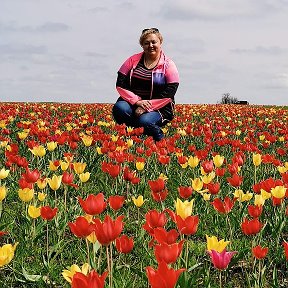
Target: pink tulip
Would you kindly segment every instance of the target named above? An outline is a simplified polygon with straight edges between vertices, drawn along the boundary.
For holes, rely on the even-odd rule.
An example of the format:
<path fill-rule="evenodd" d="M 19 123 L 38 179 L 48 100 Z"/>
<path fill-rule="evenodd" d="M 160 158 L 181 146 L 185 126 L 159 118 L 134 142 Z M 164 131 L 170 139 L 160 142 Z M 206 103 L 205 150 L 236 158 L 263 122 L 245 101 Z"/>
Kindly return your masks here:
<path fill-rule="evenodd" d="M 208 251 L 209 254 L 211 258 L 211 260 L 215 268 L 222 270 L 225 270 L 229 264 L 233 255 L 237 253 L 236 251 L 228 252 L 225 249 L 220 253 L 214 250 Z"/>

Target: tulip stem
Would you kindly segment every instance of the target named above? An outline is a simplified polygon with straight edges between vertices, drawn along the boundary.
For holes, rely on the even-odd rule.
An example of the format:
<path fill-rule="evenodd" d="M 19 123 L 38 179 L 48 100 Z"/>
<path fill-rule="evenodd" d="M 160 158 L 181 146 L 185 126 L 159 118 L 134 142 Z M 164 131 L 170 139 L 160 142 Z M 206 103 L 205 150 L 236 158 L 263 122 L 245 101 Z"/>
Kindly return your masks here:
<path fill-rule="evenodd" d="M 185 259 L 186 257 L 185 262 L 185 268 L 188 269 L 188 262 L 189 248 L 189 243 L 187 238 L 186 243 L 186 255 Z"/>
<path fill-rule="evenodd" d="M 109 287 L 113 287 L 110 285 L 112 285 L 111 280 L 111 271 L 110 262 L 109 249 L 109 245 L 106 246 L 106 251 L 107 265 L 109 276 Z"/>
<path fill-rule="evenodd" d="M 64 211 L 66 211 L 67 203 L 67 188 L 65 185 L 64 190 Z"/>
<path fill-rule="evenodd" d="M 46 221 L 46 249 L 47 261 L 49 267 L 49 230 L 48 221 Z"/>
<path fill-rule="evenodd" d="M 90 255 L 89 242 L 87 238 L 85 238 L 87 250 L 87 262 L 89 265 L 90 267 Z"/>
<path fill-rule="evenodd" d="M 112 241 L 110 244 L 110 267 L 111 271 L 110 275 L 111 279 L 111 286 L 112 288 L 113 274 L 113 263 L 112 254 L 112 250 L 113 246 L 112 248 Z"/>
<path fill-rule="evenodd" d="M 219 274 L 219 288 L 222 288 L 222 273 L 220 272 L 222 272 L 220 269 Z"/>

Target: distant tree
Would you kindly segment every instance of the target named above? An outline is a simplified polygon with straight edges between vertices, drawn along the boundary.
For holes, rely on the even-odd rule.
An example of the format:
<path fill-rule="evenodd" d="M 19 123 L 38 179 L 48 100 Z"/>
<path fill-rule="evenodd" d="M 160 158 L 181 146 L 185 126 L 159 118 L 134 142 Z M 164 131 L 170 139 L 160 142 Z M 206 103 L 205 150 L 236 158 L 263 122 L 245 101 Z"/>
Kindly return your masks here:
<path fill-rule="evenodd" d="M 220 104 L 237 104 L 235 103 L 239 102 L 237 98 L 236 97 L 232 97 L 230 93 L 226 93 L 222 94 L 222 97 L 220 101 Z"/>

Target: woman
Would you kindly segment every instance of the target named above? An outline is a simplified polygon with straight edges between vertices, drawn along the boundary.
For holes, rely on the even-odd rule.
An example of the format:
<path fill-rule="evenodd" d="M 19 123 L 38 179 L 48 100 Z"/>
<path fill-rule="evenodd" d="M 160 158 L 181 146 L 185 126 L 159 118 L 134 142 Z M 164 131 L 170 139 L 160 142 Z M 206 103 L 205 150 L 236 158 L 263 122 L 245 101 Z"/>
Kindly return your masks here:
<path fill-rule="evenodd" d="M 174 118 L 174 96 L 177 90 L 179 83 L 179 77 L 177 69 L 173 61 L 166 56 L 161 48 L 163 38 L 158 29 L 154 28 L 142 30 L 139 42 L 144 51 L 128 58 L 122 65 L 119 70 L 116 84 L 116 88 L 120 96 L 113 107 L 113 114 L 115 121 L 119 124 L 125 123 L 127 126 L 144 128 L 144 134 L 152 136 L 155 141 L 161 140 L 164 136 L 161 127 Z"/>

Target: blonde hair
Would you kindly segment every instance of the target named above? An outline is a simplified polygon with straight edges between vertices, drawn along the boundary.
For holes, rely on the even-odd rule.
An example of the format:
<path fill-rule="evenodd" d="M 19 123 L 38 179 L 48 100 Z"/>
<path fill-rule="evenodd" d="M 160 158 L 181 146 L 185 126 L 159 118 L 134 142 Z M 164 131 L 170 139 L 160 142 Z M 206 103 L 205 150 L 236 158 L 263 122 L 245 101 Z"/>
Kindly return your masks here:
<path fill-rule="evenodd" d="M 148 28 L 150 29 L 145 29 L 143 30 L 139 39 L 139 43 L 142 47 L 143 45 L 143 44 L 148 35 L 153 34 L 154 34 L 159 38 L 161 45 L 163 41 L 163 37 L 157 28 Z"/>

